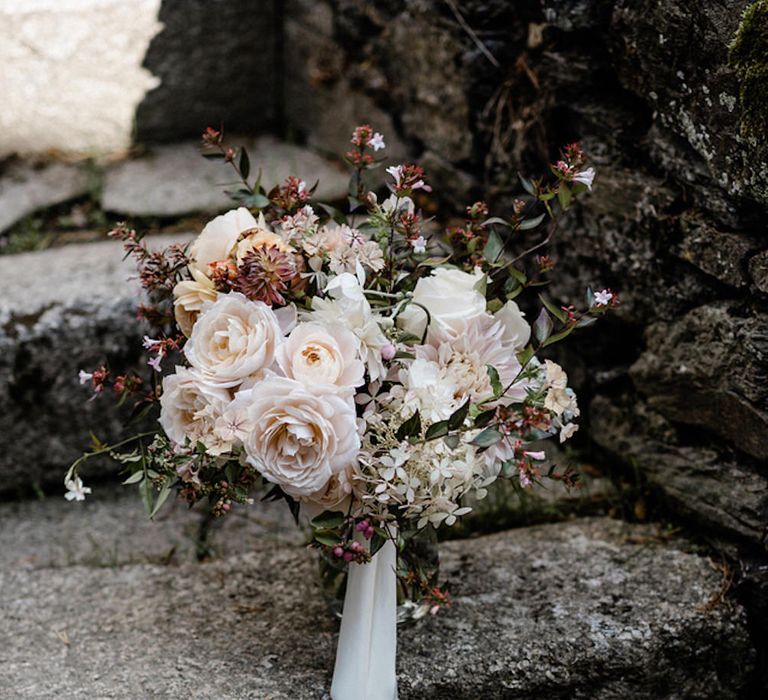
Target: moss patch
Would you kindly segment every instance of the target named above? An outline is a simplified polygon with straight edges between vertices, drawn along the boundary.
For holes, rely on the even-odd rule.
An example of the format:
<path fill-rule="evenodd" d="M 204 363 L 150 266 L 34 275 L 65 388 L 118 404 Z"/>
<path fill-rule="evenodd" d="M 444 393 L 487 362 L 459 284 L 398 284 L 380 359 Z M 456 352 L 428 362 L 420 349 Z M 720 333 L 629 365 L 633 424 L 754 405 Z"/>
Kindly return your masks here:
<path fill-rule="evenodd" d="M 755 0 L 745 11 L 730 48 L 729 63 L 735 68 L 740 84 L 739 95 L 741 112 L 740 123 L 742 134 L 746 136 L 764 139 L 768 136 L 768 0 Z"/>

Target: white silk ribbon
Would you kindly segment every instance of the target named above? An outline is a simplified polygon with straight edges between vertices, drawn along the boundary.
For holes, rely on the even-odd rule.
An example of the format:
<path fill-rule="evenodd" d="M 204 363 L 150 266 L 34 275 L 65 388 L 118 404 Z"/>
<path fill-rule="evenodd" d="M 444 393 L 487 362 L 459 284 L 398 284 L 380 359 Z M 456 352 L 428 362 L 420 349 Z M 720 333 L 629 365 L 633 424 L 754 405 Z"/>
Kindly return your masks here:
<path fill-rule="evenodd" d="M 397 684 L 395 668 L 397 637 L 396 623 L 397 587 L 396 570 L 396 549 L 392 540 L 388 540 L 367 564 L 350 563 L 331 692 L 331 700 L 397 700 Z"/>

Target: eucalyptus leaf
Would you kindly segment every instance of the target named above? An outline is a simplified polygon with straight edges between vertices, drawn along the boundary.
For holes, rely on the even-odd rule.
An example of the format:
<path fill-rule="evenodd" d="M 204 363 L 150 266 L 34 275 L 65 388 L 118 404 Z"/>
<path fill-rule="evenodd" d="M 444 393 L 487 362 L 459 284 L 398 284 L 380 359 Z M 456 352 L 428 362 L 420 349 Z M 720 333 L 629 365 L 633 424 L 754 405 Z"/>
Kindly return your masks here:
<path fill-rule="evenodd" d="M 546 216 L 546 213 L 531 219 L 526 219 L 522 221 L 519 227 L 519 230 L 524 231 L 530 230 L 535 228 L 540 225 Z"/>
<path fill-rule="evenodd" d="M 550 335 L 553 329 L 553 324 L 550 316 L 545 308 L 542 308 L 540 313 L 534 324 L 533 331 L 534 329 L 534 334 L 539 343 L 543 343 Z"/>
<path fill-rule="evenodd" d="M 503 252 L 504 244 L 500 236 L 495 230 L 492 230 L 488 237 L 487 242 L 483 250 L 483 255 L 486 261 L 492 264 L 497 261 Z"/>
<path fill-rule="evenodd" d="M 444 420 L 431 424 L 425 433 L 425 439 L 430 440 L 447 435 L 449 431 L 448 420 Z"/>
<path fill-rule="evenodd" d="M 473 439 L 471 444 L 481 448 L 490 446 L 500 441 L 503 437 L 502 433 L 494 427 L 489 427 L 484 430 Z"/>
<path fill-rule="evenodd" d="M 132 474 L 126 479 L 122 483 L 125 485 L 134 484 L 140 482 L 144 477 L 144 471 L 137 471 Z"/>
<path fill-rule="evenodd" d="M 550 301 L 546 299 L 543 295 L 539 294 L 539 298 L 548 311 L 554 315 L 558 320 L 564 323 L 567 317 L 565 312 Z"/>

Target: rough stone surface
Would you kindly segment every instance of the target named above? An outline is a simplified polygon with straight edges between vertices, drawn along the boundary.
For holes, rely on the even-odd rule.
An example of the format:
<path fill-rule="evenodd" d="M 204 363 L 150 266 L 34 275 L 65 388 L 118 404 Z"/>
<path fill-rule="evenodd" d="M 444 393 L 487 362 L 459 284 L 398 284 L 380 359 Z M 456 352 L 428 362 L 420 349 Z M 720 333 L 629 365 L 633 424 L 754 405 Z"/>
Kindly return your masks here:
<path fill-rule="evenodd" d="M 136 111 L 137 138 L 141 141 L 173 140 L 183 137 L 197 137 L 206 127 L 223 125 L 228 130 L 239 130 L 252 133 L 274 126 L 277 115 L 276 93 L 278 86 L 275 76 L 278 60 L 279 32 L 276 15 L 278 4 L 270 0 L 254 3 L 237 0 L 161 0 L 158 17 L 164 28 L 154 38 L 146 52 L 143 65 L 159 79 L 159 86 L 146 95 Z"/>
<path fill-rule="evenodd" d="M 153 520 L 148 519 L 136 487 L 91 482 L 93 493 L 82 503 L 69 503 L 63 497 L 63 486 L 44 499 L 0 503 L 0 570 L 16 569 L 33 570 L 77 566 L 114 568 L 135 564 L 151 564 L 174 565 L 243 554 L 251 550 L 254 539 L 300 546 L 305 540 L 305 532 L 296 526 L 290 513 L 283 503 L 259 502 L 251 507 L 236 507 L 224 518 L 211 518 L 204 507 L 190 509 L 180 500 L 170 499 Z M 91 470 L 86 470 L 85 480 L 90 482 Z"/>
<path fill-rule="evenodd" d="M 4 0 L 0 5 L 0 62 L 4 67 L 0 75 L 0 93 L 3 97 L 3 108 L 0 112 L 0 157 L 13 153 L 42 153 L 52 150 L 96 155 L 123 151 L 130 146 L 136 108 L 147 92 L 158 84 L 158 79 L 142 65 L 150 40 L 162 28 L 157 18 L 161 0 Z"/>
<path fill-rule="evenodd" d="M 85 167 L 63 163 L 53 163 L 39 166 L 17 163 L 8 166 L 0 172 L 0 234 L 22 219 L 40 209 L 53 206 L 88 193 L 93 184 L 93 176 Z"/>
<path fill-rule="evenodd" d="M 717 602 L 721 577 L 703 557 L 685 551 L 684 543 L 657 539 L 653 528 L 597 519 L 517 530 L 475 540 L 451 542 L 442 546 L 442 573 L 453 595 L 454 607 L 418 625 L 399 629 L 398 673 L 401 698 L 509 698 L 513 697 L 612 698 L 737 698 L 753 662 L 741 609 L 727 602 Z M 2 568 L 0 592 L 0 682 L 17 698 L 139 697 L 254 698 L 327 698 L 336 641 L 336 625 L 327 612 L 315 578 L 316 557 L 309 551 L 253 538 L 249 553 L 201 564 L 101 567 L 73 566 L 32 571 Z"/>
<path fill-rule="evenodd" d="M 131 263 L 123 260 L 122 245 L 112 242 L 67 246 L 42 252 L 0 257 L 0 277 L 3 281 L 3 294 L 0 300 L 0 472 L 3 476 L 1 491 L 6 491 L 60 479 L 62 470 L 87 447 L 91 428 L 100 436 L 116 438 L 121 434 L 124 417 L 108 396 L 88 402 L 89 391 L 78 384 L 79 369 L 91 369 L 107 361 L 113 370 L 124 371 L 142 364 L 141 328 L 134 315 L 140 297 L 137 284 L 128 280 L 133 270 Z"/>
<path fill-rule="evenodd" d="M 204 159 L 200 154 L 199 142 L 186 142 L 177 144 L 153 147 L 146 156 L 116 164 L 106 172 L 102 201 L 105 210 L 136 216 L 174 217 L 193 212 L 216 212 L 234 206 L 225 190 L 238 188 L 237 176 L 229 164 Z M 261 168 L 263 184 L 269 188 L 283 181 L 288 175 L 297 175 L 311 184 L 320 179 L 315 195 L 319 200 L 334 201 L 344 197 L 347 190 L 348 176 L 344 170 L 307 149 L 282 142 L 270 137 L 262 137 L 254 141 L 247 139 L 234 139 L 232 143 L 243 143 L 248 148 L 254 179 Z"/>

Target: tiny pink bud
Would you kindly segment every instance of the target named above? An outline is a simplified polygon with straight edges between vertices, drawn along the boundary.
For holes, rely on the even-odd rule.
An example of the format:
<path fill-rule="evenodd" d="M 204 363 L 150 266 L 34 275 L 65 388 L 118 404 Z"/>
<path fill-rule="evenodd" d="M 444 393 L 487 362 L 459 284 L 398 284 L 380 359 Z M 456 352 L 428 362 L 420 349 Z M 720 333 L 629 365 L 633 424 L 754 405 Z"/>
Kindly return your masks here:
<path fill-rule="evenodd" d="M 396 349 L 394 345 L 390 343 L 388 343 L 381 348 L 380 352 L 383 359 L 387 361 L 392 359 L 396 353 Z"/>
<path fill-rule="evenodd" d="M 363 532 L 369 528 L 369 524 L 367 520 L 363 520 L 356 524 L 356 530 L 359 532 Z"/>
<path fill-rule="evenodd" d="M 366 539 L 371 539 L 375 532 L 374 528 L 372 527 L 368 527 L 363 534 Z"/>
<path fill-rule="evenodd" d="M 333 550 L 333 554 L 338 558 L 340 558 L 344 556 L 344 549 L 340 546 L 335 546 Z"/>
<path fill-rule="evenodd" d="M 228 512 L 231 508 L 230 504 L 229 503 L 226 503 L 222 504 L 222 509 L 224 512 Z"/>
<path fill-rule="evenodd" d="M 362 550 L 362 546 L 360 542 L 356 541 L 353 541 L 350 546 L 350 549 L 354 552 L 358 552 Z"/>
<path fill-rule="evenodd" d="M 352 552 L 348 551 L 343 553 L 343 557 L 346 562 L 348 562 L 352 561 L 355 557 L 355 556 Z"/>

